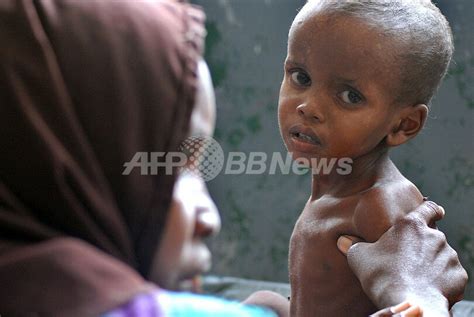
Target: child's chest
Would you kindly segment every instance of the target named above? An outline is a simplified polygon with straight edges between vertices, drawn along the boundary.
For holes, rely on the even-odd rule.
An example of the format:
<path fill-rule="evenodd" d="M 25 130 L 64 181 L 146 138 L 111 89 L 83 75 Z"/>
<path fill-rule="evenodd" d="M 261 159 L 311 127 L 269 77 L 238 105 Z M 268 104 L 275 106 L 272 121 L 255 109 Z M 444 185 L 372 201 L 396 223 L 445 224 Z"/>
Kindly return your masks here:
<path fill-rule="evenodd" d="M 344 234 L 358 236 L 353 223 L 353 215 L 357 202 L 354 198 L 343 200 L 326 200 L 308 203 L 299 218 L 294 228 L 290 243 L 289 262 L 290 280 L 292 292 L 291 307 L 293 315 L 298 316 L 367 316 L 369 312 L 374 311 L 373 305 L 363 292 L 357 279 L 348 266 L 347 259 L 337 248 L 337 239 Z"/>
<path fill-rule="evenodd" d="M 357 235 L 353 220 L 354 211 L 358 200 L 349 198 L 343 199 L 331 199 L 327 198 L 308 203 L 299 217 L 294 228 L 293 235 L 300 236 L 309 239 L 309 243 L 323 243 L 327 241 L 336 241 L 341 234 L 346 234 Z"/>
<path fill-rule="evenodd" d="M 353 235 L 358 235 L 354 227 L 353 220 L 353 213 L 357 202 L 355 200 L 348 199 L 344 200 L 324 200 L 308 203 L 296 223 L 290 241 L 290 270 L 301 273 L 307 277 L 312 276 L 313 278 L 322 279 L 330 278 L 331 274 L 340 274 L 340 272 L 347 269 L 347 261 L 337 247 L 337 241 L 340 236 L 344 234 Z M 308 272 L 305 272 L 307 267 L 312 269 Z"/>

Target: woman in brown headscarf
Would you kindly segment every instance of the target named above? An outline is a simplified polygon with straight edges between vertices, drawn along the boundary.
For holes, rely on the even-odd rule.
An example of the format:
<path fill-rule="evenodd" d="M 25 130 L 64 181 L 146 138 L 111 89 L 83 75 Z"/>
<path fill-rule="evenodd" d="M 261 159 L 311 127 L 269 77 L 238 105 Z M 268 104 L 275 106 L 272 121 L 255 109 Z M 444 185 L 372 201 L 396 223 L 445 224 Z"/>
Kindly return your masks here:
<path fill-rule="evenodd" d="M 140 168 L 123 176 L 123 165 L 138 152 L 173 152 L 191 131 L 209 134 L 212 129 L 213 105 L 206 104 L 205 67 L 197 67 L 204 38 L 203 14 L 191 6 L 168 1 L 59 1 L 3 0 L 0 4 L 0 199 L 0 314 L 7 316 L 35 313 L 46 316 L 98 316 L 121 306 L 128 310 L 138 309 L 137 298 L 148 294 L 148 316 L 168 315 L 178 311 L 167 310 L 163 301 L 171 302 L 177 299 L 164 291 L 165 297 L 157 296 L 157 288 L 145 280 L 151 280 L 164 288 L 175 289 L 179 283 L 207 269 L 209 262 L 209 252 L 202 242 L 203 238 L 219 230 L 219 218 L 201 180 L 166 173 L 159 169 L 157 175 L 142 175 Z M 202 311 L 246 313 L 256 316 L 270 315 L 268 311 L 241 307 L 225 302 L 201 298 Z M 192 107 L 200 98 L 199 90 L 203 92 L 204 107 Z M 175 306 L 184 305 L 190 299 L 180 298 Z"/>
<path fill-rule="evenodd" d="M 165 152 L 177 149 L 188 133 L 197 80 L 197 60 L 201 53 L 204 33 L 202 13 L 190 7 L 165 1 L 161 2 L 50 1 L 22 1 L 11 0 L 0 3 L 0 35 L 1 45 L 0 138 L 1 157 L 0 178 L 0 314 L 38 312 L 50 316 L 92 316 L 111 309 L 151 287 L 141 276 L 148 276 L 169 209 L 175 177 L 159 171 L 159 175 L 143 175 L 137 170 L 126 176 L 122 175 L 124 162 L 128 161 L 139 151 Z"/>
<path fill-rule="evenodd" d="M 192 175 L 178 175 L 159 168 L 157 173 L 143 173 L 140 167 L 124 174 L 124 165 L 139 152 L 174 152 L 189 133 L 212 134 L 214 116 L 212 87 L 205 63 L 200 62 L 205 31 L 202 12 L 190 6 L 170 1 L 22 1 L 10 0 L 0 3 L 1 76 L 0 107 L 0 146 L 2 150 L 0 174 L 0 314 L 7 316 L 37 314 L 47 316 L 97 316 L 120 306 L 131 315 L 146 307 L 150 316 L 177 314 L 176 308 L 190 299 L 176 299 L 168 293 L 159 291 L 144 279 L 149 279 L 168 289 L 177 289 L 180 283 L 208 269 L 211 255 L 201 239 L 219 231 L 220 219 L 201 179 Z M 209 312 L 245 311 L 260 315 L 274 316 L 269 311 L 210 300 L 221 304 Z"/>

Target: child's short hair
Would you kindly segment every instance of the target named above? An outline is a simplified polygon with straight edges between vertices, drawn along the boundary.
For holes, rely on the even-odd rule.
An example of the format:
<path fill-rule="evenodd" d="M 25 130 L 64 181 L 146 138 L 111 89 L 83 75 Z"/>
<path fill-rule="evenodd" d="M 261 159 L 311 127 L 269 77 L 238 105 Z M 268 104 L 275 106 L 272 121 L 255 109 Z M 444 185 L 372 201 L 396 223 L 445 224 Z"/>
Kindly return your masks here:
<path fill-rule="evenodd" d="M 399 88 L 394 101 L 401 104 L 414 104 L 423 103 L 428 105 L 436 92 L 448 68 L 454 50 L 452 33 L 448 22 L 438 8 L 429 0 L 308 0 L 307 5 L 315 6 L 318 12 L 330 15 L 343 15 L 355 17 L 361 19 L 366 23 L 379 29 L 385 34 L 395 39 L 400 50 L 394 54 L 390 52 L 386 53 L 394 56 L 395 61 L 399 63 L 401 76 Z"/>

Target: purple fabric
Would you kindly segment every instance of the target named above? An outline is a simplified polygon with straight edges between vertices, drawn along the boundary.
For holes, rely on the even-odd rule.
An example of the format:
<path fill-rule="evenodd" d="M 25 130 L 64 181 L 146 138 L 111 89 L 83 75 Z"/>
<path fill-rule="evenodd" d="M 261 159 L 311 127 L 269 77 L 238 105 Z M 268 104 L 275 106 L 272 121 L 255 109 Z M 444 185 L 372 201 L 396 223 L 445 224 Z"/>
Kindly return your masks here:
<path fill-rule="evenodd" d="M 160 290 L 155 290 L 155 291 L 148 293 L 141 294 L 133 298 L 131 301 L 117 309 L 106 314 L 102 317 L 160 317 L 165 316 L 163 312 L 159 306 L 159 302 L 157 299 L 159 295 Z"/>
<path fill-rule="evenodd" d="M 154 316 L 158 317 L 163 315 L 159 309 L 158 304 L 153 295 L 153 293 L 149 293 L 147 294 L 143 294 L 136 297 L 136 298 L 123 308 L 126 316 L 135 317 L 150 316 Z"/>
<path fill-rule="evenodd" d="M 167 291 L 163 290 L 156 290 L 146 294 L 141 294 L 135 297 L 129 302 L 111 312 L 105 314 L 101 317 L 185 317 L 206 316 L 213 317 L 217 316 L 234 317 L 240 317 L 244 316 L 251 317 L 276 317 L 275 313 L 265 308 L 261 307 L 244 305 L 240 303 L 226 300 L 211 296 Z"/>

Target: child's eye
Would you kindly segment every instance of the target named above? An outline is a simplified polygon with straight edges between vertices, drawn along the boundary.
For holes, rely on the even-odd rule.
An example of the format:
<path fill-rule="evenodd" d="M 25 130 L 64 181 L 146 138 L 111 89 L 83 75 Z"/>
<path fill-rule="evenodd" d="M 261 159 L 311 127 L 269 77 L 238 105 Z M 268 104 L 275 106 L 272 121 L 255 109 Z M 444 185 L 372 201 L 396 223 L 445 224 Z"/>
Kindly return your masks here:
<path fill-rule="evenodd" d="M 304 72 L 300 71 L 292 71 L 291 74 L 291 80 L 296 84 L 300 86 L 308 86 L 311 84 L 311 80 L 309 76 Z"/>
<path fill-rule="evenodd" d="M 356 92 L 352 90 L 346 90 L 341 93 L 340 92 L 340 97 L 345 103 L 352 104 L 357 104 L 363 101 L 363 98 Z"/>

